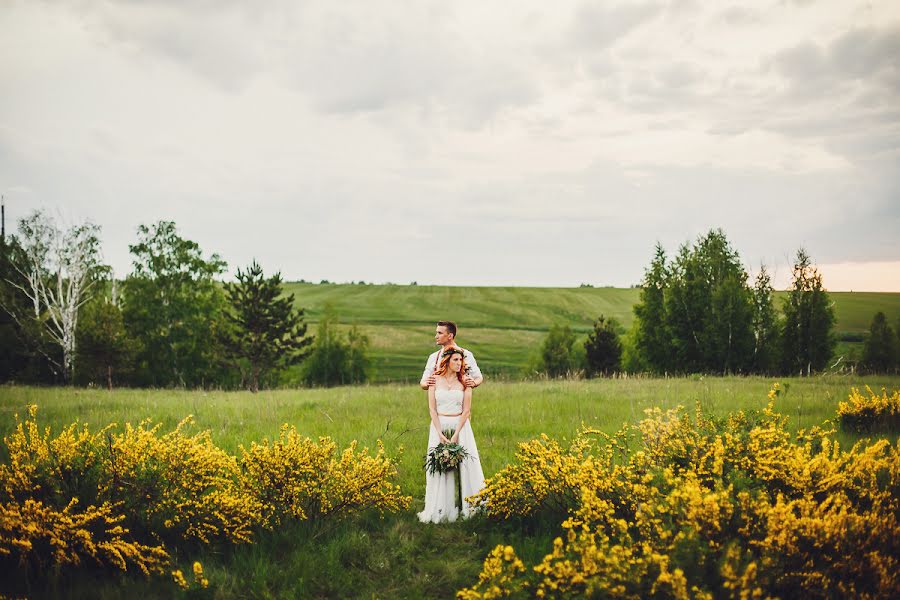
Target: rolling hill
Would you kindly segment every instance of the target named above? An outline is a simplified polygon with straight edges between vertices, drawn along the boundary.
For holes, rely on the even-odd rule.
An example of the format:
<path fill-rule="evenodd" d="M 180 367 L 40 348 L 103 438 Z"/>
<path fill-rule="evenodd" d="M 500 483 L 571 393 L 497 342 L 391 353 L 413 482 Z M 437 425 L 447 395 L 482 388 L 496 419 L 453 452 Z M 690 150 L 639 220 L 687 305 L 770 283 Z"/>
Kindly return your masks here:
<path fill-rule="evenodd" d="M 327 304 L 331 303 L 343 326 L 357 325 L 371 338 L 372 381 L 410 381 L 418 379 L 426 357 L 433 349 L 432 339 L 434 324 L 439 319 L 452 319 L 460 326 L 459 343 L 475 352 L 483 371 L 497 375 L 514 376 L 521 372 L 551 324 L 566 324 L 584 336 L 599 315 L 615 318 L 625 331 L 633 323 L 633 305 L 639 300 L 639 289 L 601 288 L 452 287 L 442 286 L 342 284 L 316 284 L 291 282 L 285 284 L 285 292 L 295 294 L 295 304 L 303 308 L 313 331 Z M 843 352 L 858 346 L 874 314 L 883 311 L 893 326 L 900 315 L 900 293 L 831 292 L 837 317 L 836 332 L 843 341 L 839 349 Z M 781 291 L 775 304 L 780 306 Z"/>

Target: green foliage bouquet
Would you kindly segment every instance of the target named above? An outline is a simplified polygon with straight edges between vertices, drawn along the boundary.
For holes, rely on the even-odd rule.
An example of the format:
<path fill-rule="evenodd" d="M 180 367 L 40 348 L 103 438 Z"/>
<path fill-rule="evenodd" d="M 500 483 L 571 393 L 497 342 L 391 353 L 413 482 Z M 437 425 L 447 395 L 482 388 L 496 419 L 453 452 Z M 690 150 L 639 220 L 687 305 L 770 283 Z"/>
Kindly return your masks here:
<path fill-rule="evenodd" d="M 469 455 L 465 448 L 457 443 L 451 443 L 441 443 L 432 448 L 427 455 L 424 467 L 429 475 L 442 474 L 455 470 Z M 450 439 L 455 431 L 446 429 L 443 433 L 446 438 Z"/>

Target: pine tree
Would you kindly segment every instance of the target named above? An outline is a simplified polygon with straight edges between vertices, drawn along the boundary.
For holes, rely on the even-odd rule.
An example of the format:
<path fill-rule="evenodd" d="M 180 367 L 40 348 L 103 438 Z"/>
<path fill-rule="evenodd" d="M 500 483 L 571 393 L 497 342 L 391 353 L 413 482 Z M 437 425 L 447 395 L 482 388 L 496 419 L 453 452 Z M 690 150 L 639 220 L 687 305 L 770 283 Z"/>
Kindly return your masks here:
<path fill-rule="evenodd" d="M 834 311 L 828 295 L 822 284 L 822 276 L 811 262 L 809 256 L 802 247 L 798 252 L 793 268 L 793 277 L 792 286 L 783 304 L 784 322 L 782 334 L 782 369 L 786 374 L 807 373 L 824 369 L 834 352 L 836 340 L 832 332 L 835 321 Z"/>
<path fill-rule="evenodd" d="M 616 331 L 616 322 L 612 319 L 606 319 L 602 314 L 594 323 L 593 330 L 589 335 L 584 345 L 586 356 L 586 373 L 589 377 L 598 374 L 610 374 L 621 370 L 622 346 Z"/>
<path fill-rule="evenodd" d="M 261 379 L 299 362 L 308 355 L 308 347 L 312 340 L 306 336 L 307 326 L 304 322 L 304 310 L 294 308 L 294 294 L 284 297 L 280 272 L 266 279 L 260 265 L 254 260 L 247 269 L 237 271 L 237 283 L 226 283 L 224 287 L 230 310 L 225 314 L 231 326 L 224 337 L 224 344 L 228 354 L 239 361 L 247 361 L 248 388 L 254 393 L 259 390 Z"/>
<path fill-rule="evenodd" d="M 864 347 L 863 363 L 868 370 L 879 373 L 886 373 L 893 369 L 897 362 L 897 339 L 894 332 L 887 322 L 885 314 L 879 311 L 874 316 L 869 329 L 869 334 Z"/>

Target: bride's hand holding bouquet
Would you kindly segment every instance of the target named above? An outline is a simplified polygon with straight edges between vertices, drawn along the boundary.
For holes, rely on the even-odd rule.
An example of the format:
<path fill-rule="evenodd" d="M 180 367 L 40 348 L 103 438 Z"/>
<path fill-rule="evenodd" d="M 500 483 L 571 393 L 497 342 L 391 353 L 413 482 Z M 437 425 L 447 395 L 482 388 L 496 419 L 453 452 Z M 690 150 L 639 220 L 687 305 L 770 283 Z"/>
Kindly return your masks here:
<path fill-rule="evenodd" d="M 432 475 L 437 474 L 443 474 L 457 469 L 459 466 L 469 455 L 465 448 L 464 448 L 455 441 L 449 440 L 458 440 L 458 436 L 453 432 L 449 430 L 441 433 L 441 443 L 431 449 L 426 457 L 425 468 L 428 473 Z"/>

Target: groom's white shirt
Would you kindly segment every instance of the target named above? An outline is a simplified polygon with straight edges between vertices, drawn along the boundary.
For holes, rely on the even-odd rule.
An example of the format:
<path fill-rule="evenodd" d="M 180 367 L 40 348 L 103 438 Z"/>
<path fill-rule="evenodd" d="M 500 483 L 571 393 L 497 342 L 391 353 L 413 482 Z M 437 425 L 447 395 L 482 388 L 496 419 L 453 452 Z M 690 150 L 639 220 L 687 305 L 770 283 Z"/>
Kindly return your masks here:
<path fill-rule="evenodd" d="M 468 373 L 474 380 L 483 376 L 472 353 L 468 350 L 463 348 L 465 364 L 469 369 Z M 433 374 L 439 362 L 439 357 L 444 350 L 441 348 L 430 355 L 427 362 L 420 381 L 425 379 Z"/>

